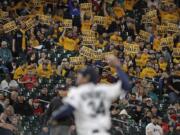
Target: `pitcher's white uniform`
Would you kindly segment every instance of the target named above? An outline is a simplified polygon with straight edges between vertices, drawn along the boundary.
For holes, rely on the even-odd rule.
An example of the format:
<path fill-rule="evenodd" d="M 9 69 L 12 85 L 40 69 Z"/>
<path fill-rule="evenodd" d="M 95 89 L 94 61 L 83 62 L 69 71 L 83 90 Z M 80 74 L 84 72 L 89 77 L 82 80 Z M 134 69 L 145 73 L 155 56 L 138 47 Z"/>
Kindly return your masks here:
<path fill-rule="evenodd" d="M 111 127 L 110 107 L 113 100 L 120 96 L 121 97 L 125 96 L 125 92 L 121 87 L 121 83 L 120 81 L 114 84 L 98 84 L 96 85 L 92 83 L 87 84 L 79 86 L 80 87 L 70 89 L 70 91 L 68 95 L 64 100 L 64 102 L 69 104 L 75 108 L 75 114 L 74 112 L 76 125 L 78 135 L 109 135 L 108 131 Z"/>

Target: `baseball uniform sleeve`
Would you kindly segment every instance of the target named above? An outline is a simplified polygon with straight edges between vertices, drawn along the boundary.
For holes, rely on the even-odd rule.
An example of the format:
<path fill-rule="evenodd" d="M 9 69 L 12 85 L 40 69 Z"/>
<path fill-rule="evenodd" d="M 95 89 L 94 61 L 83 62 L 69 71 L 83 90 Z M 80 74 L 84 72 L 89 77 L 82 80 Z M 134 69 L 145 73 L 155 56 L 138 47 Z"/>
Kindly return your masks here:
<path fill-rule="evenodd" d="M 75 88 L 74 88 L 70 89 L 70 90 L 67 97 L 63 100 L 63 102 L 68 104 L 75 108 L 76 109 L 80 108 L 79 107 L 80 101 L 80 96 L 78 90 Z"/>
<path fill-rule="evenodd" d="M 105 90 L 106 96 L 110 99 L 112 100 L 120 96 L 120 98 L 124 98 L 126 94 L 126 93 L 121 87 L 121 83 L 122 85 L 121 81 L 116 82 L 118 83 L 112 84 L 102 85 L 102 88 L 101 89 Z"/>

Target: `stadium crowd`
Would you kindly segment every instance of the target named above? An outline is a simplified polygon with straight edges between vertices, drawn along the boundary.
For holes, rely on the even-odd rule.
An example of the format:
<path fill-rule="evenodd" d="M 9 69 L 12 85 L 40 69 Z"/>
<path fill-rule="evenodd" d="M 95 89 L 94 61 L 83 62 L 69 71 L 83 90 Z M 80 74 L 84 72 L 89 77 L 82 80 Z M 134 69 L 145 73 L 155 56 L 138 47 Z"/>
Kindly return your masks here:
<path fill-rule="evenodd" d="M 19 134 L 27 130 L 23 121 L 27 116 L 30 120 L 30 130 L 25 133 L 26 135 L 38 126 L 41 126 L 40 131 L 42 135 L 48 135 L 50 131 L 52 135 L 56 135 L 67 127 L 73 131 L 74 129 L 72 117 L 60 122 L 60 125 L 67 125 L 60 130 L 55 129 L 51 132 L 48 128 L 48 122 L 53 111 L 62 105 L 62 98 L 66 96 L 68 88 L 75 85 L 76 73 L 86 65 L 90 65 L 97 69 L 100 76 L 99 83 L 112 83 L 117 81 L 116 73 L 113 68 L 108 67 L 104 59 L 106 55 L 113 54 L 117 56 L 121 62 L 122 69 L 128 73 L 133 87 L 125 99 L 114 101 L 111 108 L 113 120 L 113 128 L 120 132 L 125 123 L 130 123 L 138 126 L 141 130 L 134 134 L 140 134 L 144 135 L 147 130 L 153 130 L 153 126 L 147 126 L 151 122 L 159 125 L 159 135 L 178 135 L 180 132 L 180 106 L 179 102 L 180 86 L 180 34 L 179 36 L 180 17 L 179 0 L 42 0 L 1 0 L 0 3 L 0 99 L 0 135 L 4 135 Z M 40 134 L 39 132 L 31 134 Z"/>

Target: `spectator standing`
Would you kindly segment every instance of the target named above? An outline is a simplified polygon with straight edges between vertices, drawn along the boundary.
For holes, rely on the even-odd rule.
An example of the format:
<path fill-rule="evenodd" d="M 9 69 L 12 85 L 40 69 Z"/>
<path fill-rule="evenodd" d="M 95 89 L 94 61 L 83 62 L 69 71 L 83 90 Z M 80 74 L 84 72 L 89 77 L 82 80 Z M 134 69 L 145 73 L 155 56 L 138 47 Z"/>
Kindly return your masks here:
<path fill-rule="evenodd" d="M 0 54 L 1 59 L 2 58 L 5 63 L 11 62 L 13 57 L 12 56 L 11 50 L 7 48 L 7 42 L 6 41 L 2 41 L 1 43 Z"/>
<path fill-rule="evenodd" d="M 30 68 L 27 72 L 27 74 L 22 77 L 23 78 L 19 80 L 19 83 L 24 85 L 26 89 L 27 88 L 28 90 L 32 90 L 34 87 L 38 86 L 37 78 L 36 77 L 33 73 L 31 69 Z"/>
<path fill-rule="evenodd" d="M 6 77 L 3 81 L 2 79 L 1 86 L 2 90 L 16 89 L 17 89 L 19 85 L 18 84 L 15 80 L 12 80 L 9 74 L 6 74 Z"/>
<path fill-rule="evenodd" d="M 157 122 L 158 119 L 156 116 L 152 117 L 151 122 L 152 123 L 149 123 L 146 127 L 146 135 L 163 135 L 162 128 L 157 124 L 158 120 Z"/>

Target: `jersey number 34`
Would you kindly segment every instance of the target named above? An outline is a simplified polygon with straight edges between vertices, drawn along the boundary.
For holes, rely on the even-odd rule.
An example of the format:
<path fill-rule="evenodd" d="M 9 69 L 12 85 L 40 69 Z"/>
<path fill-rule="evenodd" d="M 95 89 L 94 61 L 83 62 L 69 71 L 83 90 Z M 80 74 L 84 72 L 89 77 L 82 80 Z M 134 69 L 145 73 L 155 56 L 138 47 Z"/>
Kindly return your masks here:
<path fill-rule="evenodd" d="M 105 106 L 103 102 L 104 101 L 100 101 L 100 104 L 98 106 L 94 103 L 96 102 L 91 101 L 88 103 L 89 107 L 93 110 L 93 113 L 89 115 L 92 117 L 97 117 L 99 115 L 105 115 L 106 113 Z"/>

